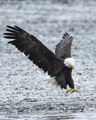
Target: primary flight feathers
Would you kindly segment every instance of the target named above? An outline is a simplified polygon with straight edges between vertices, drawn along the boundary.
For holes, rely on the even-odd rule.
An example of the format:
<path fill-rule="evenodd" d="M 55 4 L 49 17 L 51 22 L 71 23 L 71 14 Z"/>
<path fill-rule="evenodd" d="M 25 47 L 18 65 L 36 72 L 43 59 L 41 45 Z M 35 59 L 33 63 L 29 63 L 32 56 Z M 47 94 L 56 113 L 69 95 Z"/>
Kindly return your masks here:
<path fill-rule="evenodd" d="M 19 27 L 15 26 L 13 27 L 8 25 L 6 31 L 8 31 L 8 33 L 4 33 L 4 38 L 11 39 L 13 40 L 8 42 L 14 45 L 17 49 L 25 54 L 29 59 L 33 61 L 33 63 L 37 65 L 40 68 L 44 70 L 44 72 L 48 72 L 48 73 L 51 77 L 55 77 L 56 80 L 61 87 L 62 88 L 66 88 L 66 87 L 68 83 L 71 88 L 74 88 L 74 84 L 72 79 L 71 76 L 72 69 L 68 68 L 64 65 L 64 59 L 71 57 L 71 46 L 73 38 L 67 33 L 64 34 L 61 41 L 60 41 L 56 47 L 55 54 L 46 47 L 43 43 L 38 40 L 35 36 L 31 35 Z M 72 82 L 72 86 L 71 84 Z"/>
<path fill-rule="evenodd" d="M 56 45 L 56 49 L 55 52 L 57 57 L 61 59 L 64 59 L 72 57 L 71 56 L 71 44 L 72 46 L 73 37 L 72 36 L 70 37 L 71 36 L 67 33 L 66 32 L 63 36 L 61 41 Z"/>

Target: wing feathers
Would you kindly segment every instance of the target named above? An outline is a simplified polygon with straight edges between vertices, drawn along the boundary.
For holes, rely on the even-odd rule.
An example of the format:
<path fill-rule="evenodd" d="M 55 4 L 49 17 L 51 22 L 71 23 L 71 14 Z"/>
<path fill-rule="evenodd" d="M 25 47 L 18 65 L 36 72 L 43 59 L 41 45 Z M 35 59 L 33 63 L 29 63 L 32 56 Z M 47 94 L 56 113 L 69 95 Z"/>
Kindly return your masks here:
<path fill-rule="evenodd" d="M 12 39 L 14 40 L 7 42 L 13 44 L 16 48 L 22 52 L 24 52 L 25 55 L 28 56 L 29 59 L 33 61 L 33 63 L 37 65 L 38 67 L 43 69 L 45 71 L 43 72 L 48 72 L 49 75 L 53 77 L 54 76 L 56 76 L 61 70 L 62 72 L 63 66 L 63 64 L 61 60 L 57 58 L 55 54 L 52 52 L 45 46 L 35 37 L 32 35 L 31 35 L 22 29 L 16 26 L 12 27 L 13 26 L 7 26 L 6 32 L 7 30 L 8 32 L 9 33 L 4 33 L 4 38 L 11 39 Z"/>
<path fill-rule="evenodd" d="M 63 36 L 61 41 L 56 45 L 56 49 L 55 52 L 57 57 L 61 59 L 65 59 L 69 57 L 71 57 L 71 46 L 73 39 L 74 38 L 67 33 L 66 32 Z"/>

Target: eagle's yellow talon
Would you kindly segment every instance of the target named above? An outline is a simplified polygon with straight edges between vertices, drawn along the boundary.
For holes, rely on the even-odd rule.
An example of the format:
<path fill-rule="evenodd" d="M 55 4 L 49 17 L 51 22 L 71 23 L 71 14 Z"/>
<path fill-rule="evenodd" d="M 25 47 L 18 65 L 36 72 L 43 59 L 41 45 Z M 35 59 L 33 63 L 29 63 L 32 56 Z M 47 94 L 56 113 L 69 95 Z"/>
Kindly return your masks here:
<path fill-rule="evenodd" d="M 72 90 L 72 94 L 74 92 L 78 92 L 74 87 Z"/>
<path fill-rule="evenodd" d="M 66 88 L 66 91 L 67 93 L 71 91 L 70 89 Z"/>

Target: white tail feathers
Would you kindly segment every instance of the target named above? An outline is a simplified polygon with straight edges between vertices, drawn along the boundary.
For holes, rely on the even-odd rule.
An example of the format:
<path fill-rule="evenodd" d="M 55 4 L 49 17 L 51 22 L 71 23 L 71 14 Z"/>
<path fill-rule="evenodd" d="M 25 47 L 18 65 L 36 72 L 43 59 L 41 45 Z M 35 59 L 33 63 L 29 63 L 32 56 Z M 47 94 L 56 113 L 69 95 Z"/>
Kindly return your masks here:
<path fill-rule="evenodd" d="M 58 87 L 59 86 L 56 80 L 54 79 L 56 78 L 49 78 L 51 79 L 47 79 L 40 82 L 45 83 L 43 84 L 47 85 L 51 87 Z"/>

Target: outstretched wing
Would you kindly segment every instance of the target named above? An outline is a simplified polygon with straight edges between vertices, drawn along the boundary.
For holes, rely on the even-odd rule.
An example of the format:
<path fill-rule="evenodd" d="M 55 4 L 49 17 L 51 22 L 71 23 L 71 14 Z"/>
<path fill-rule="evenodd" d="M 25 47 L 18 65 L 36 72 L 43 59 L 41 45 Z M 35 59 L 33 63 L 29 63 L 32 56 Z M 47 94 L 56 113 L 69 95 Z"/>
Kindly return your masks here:
<path fill-rule="evenodd" d="M 8 39 L 12 39 L 14 40 L 7 42 L 13 44 L 16 48 L 22 52 L 27 56 L 28 56 L 29 59 L 33 61 L 33 63 L 37 65 L 38 67 L 43 69 L 45 73 L 46 72 L 49 72 L 47 73 L 51 76 L 56 76 L 62 69 L 62 64 L 63 64 L 60 59 L 58 59 L 56 55 L 52 52 L 45 46 L 35 37 L 32 35 L 31 35 L 22 29 L 16 26 L 12 27 L 13 26 L 7 26 L 6 32 L 7 30 L 8 32 L 9 33 L 4 33 L 5 36 L 3 37 Z"/>
<path fill-rule="evenodd" d="M 57 57 L 64 60 L 65 59 L 71 57 L 71 46 L 73 39 L 74 38 L 67 33 L 65 33 L 62 38 L 62 39 L 56 46 L 55 53 Z"/>

